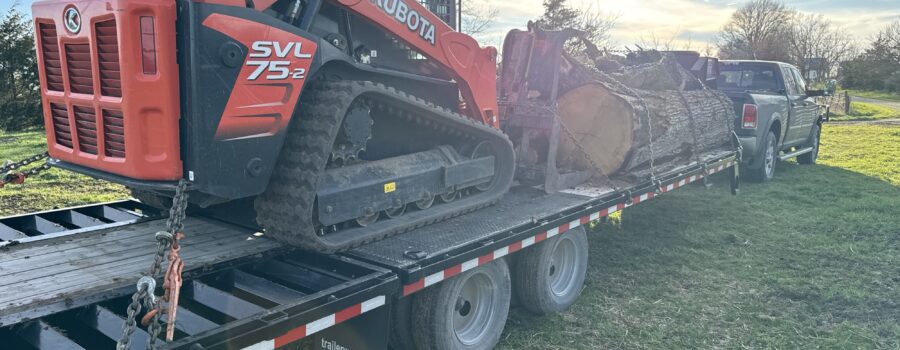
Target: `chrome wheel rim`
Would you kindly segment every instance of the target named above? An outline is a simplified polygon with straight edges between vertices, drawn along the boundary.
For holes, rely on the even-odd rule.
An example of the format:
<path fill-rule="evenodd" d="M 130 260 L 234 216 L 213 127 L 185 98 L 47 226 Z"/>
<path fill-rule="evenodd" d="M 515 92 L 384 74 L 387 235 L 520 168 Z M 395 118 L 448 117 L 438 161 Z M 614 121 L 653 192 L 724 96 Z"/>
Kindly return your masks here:
<path fill-rule="evenodd" d="M 774 174 L 775 158 L 775 147 L 774 140 L 770 139 L 768 143 L 764 160 L 765 164 L 764 163 L 766 174 L 769 178 Z"/>
<path fill-rule="evenodd" d="M 564 297 L 571 294 L 577 283 L 577 278 L 580 268 L 577 263 L 580 257 L 580 253 L 576 246 L 574 240 L 561 238 L 551 254 L 551 260 L 546 272 L 549 277 L 549 285 L 551 293 L 558 297 Z"/>
<path fill-rule="evenodd" d="M 811 157 L 814 161 L 817 157 L 819 149 L 819 142 L 820 134 L 816 133 L 814 137 L 813 144 L 813 148 Z"/>
<path fill-rule="evenodd" d="M 495 317 L 495 308 L 499 304 L 500 290 L 491 277 L 484 273 L 476 273 L 468 277 L 459 292 L 454 308 L 453 316 L 453 324 L 455 335 L 460 342 L 466 345 L 472 345 L 482 343 L 488 336 L 488 330 Z"/>

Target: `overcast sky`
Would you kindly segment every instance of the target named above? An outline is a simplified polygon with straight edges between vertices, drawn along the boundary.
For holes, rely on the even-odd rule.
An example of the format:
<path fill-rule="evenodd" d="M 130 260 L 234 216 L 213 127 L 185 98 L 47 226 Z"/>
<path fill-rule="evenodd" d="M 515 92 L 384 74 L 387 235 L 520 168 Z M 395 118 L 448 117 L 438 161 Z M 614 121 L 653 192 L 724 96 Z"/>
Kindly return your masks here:
<path fill-rule="evenodd" d="M 618 20 L 612 34 L 612 40 L 619 46 L 653 42 L 653 38 L 663 42 L 673 40 L 679 49 L 690 44 L 693 49 L 702 50 L 709 43 L 714 43 L 716 33 L 725 23 L 733 11 L 747 0 L 568 0 L 572 6 L 587 8 L 616 16 Z M 865 40 L 891 21 L 900 20 L 900 0 L 787 0 L 786 4 L 804 12 L 823 14 L 858 39 Z M 484 44 L 499 46 L 506 31 L 515 28 L 523 28 L 528 20 L 538 18 L 542 12 L 541 0 L 467 0 L 486 4 L 499 10 L 499 16 L 488 32 L 480 37 Z M 19 1 L 21 10 L 29 12 L 31 1 Z M 9 8 L 15 0 L 0 0 L 0 8 Z"/>

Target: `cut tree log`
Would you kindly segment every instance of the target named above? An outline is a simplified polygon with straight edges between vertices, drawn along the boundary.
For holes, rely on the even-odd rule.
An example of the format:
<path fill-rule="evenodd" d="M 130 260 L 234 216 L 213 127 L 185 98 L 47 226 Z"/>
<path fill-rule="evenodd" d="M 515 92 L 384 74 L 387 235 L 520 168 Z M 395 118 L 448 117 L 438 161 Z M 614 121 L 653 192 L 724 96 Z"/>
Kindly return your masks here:
<path fill-rule="evenodd" d="M 731 135 L 729 123 L 733 123 L 734 113 L 732 103 L 723 93 L 710 89 L 688 90 L 651 90 L 632 88 L 608 75 L 581 64 L 568 56 L 561 70 L 558 113 L 568 137 L 563 136 L 560 143 L 559 162 L 562 167 L 599 172 L 600 177 L 612 176 L 645 178 L 654 171 L 662 171 L 686 164 L 701 154 L 730 145 Z M 644 65 L 638 81 L 641 86 L 647 86 L 647 71 L 654 71 L 651 67 Z M 670 71 L 669 59 L 660 71 Z"/>

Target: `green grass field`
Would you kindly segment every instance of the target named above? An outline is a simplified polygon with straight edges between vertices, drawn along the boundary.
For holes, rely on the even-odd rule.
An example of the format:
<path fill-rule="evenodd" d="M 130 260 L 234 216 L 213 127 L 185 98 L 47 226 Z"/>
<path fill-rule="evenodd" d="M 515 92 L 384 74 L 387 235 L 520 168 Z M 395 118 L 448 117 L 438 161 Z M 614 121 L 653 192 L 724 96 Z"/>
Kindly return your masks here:
<path fill-rule="evenodd" d="M 739 197 L 729 195 L 725 178 L 718 178 L 711 190 L 694 185 L 624 211 L 620 223 L 603 225 L 591 235 L 589 274 L 581 299 L 567 312 L 539 318 L 516 309 L 508 324 L 501 349 L 739 349 L 765 348 L 782 349 L 898 349 L 900 343 L 900 128 L 856 125 L 824 126 L 820 165 L 802 166 L 792 162 L 779 164 L 774 182 L 767 185 L 744 183 Z"/>
<path fill-rule="evenodd" d="M 4 216 L 37 210 L 45 210 L 62 207 L 126 198 L 129 194 L 123 187 L 58 169 L 51 169 L 32 179 L 27 179 L 24 185 L 8 185 L 0 189 L 0 216 Z M 28 156 L 39 153 L 46 150 L 44 132 L 4 133 L 0 132 L 0 162 L 11 160 L 17 161 Z"/>
<path fill-rule="evenodd" d="M 590 271 L 581 298 L 569 311 L 556 315 L 538 317 L 513 309 L 499 349 L 731 349 L 754 348 L 797 349 L 829 348 L 840 349 L 900 349 L 900 128 L 869 125 L 825 125 L 819 166 L 802 166 L 792 162 L 780 163 L 773 184 L 744 183 L 739 197 L 730 196 L 725 178 L 714 178 L 714 188 L 690 186 L 629 209 L 613 224 L 605 224 L 590 235 Z M 0 215 L 125 197 L 123 188 L 56 170 L 27 184 L 0 189 Z M 38 133 L 0 135 L 0 158 L 15 158 L 41 151 L 43 137 Z"/>
<path fill-rule="evenodd" d="M 849 90 L 848 90 L 852 96 L 856 96 L 890 101 L 900 102 L 900 93 L 896 92 L 876 91 Z"/>
<path fill-rule="evenodd" d="M 900 110 L 894 109 L 889 107 L 881 106 L 869 103 L 859 102 L 851 102 L 851 113 L 846 115 L 835 115 L 831 117 L 831 121 L 863 121 L 887 119 L 896 118 L 900 118 Z"/>

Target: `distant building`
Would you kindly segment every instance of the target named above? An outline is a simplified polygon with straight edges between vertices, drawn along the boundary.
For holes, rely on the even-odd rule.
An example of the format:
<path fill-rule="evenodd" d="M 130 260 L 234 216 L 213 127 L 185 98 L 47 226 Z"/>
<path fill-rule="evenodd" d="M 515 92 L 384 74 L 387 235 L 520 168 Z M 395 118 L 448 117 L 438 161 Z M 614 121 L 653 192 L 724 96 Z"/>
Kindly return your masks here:
<path fill-rule="evenodd" d="M 829 72 L 824 72 L 825 68 L 826 69 L 825 65 L 826 61 L 824 58 L 808 58 L 805 65 L 806 69 L 806 79 L 811 81 L 815 81 L 819 79 L 819 77 L 827 76 Z"/>

